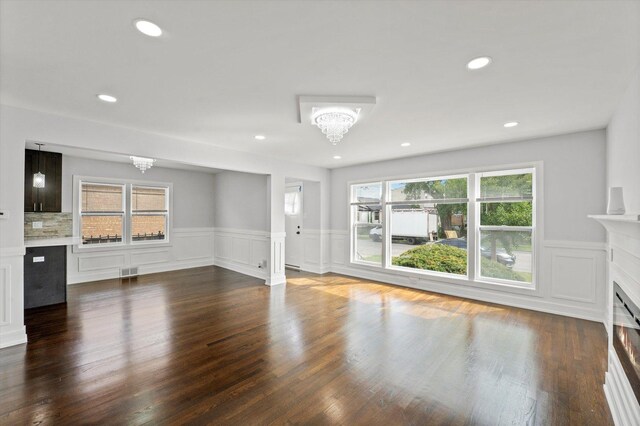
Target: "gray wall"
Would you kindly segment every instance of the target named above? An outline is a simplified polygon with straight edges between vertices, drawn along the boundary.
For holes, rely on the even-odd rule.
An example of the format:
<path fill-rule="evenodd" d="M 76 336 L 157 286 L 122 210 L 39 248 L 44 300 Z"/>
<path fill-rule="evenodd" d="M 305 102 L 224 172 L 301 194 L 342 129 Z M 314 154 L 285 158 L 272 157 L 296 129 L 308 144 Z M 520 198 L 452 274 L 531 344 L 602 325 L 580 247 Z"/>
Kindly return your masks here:
<path fill-rule="evenodd" d="M 607 130 L 607 186 L 619 186 L 623 187 L 626 209 L 628 213 L 640 213 L 640 68 L 635 75 L 612 118 Z"/>
<path fill-rule="evenodd" d="M 173 228 L 214 227 L 214 174 L 186 170 L 154 167 L 148 170 L 143 174 L 131 164 L 95 160 L 63 155 L 63 177 L 62 208 L 64 212 L 72 212 L 73 175 L 126 179 L 141 181 L 152 181 L 173 183 Z"/>
<path fill-rule="evenodd" d="M 226 171 L 215 175 L 213 192 L 215 196 L 215 203 L 214 215 L 216 228 L 226 228 L 265 231 L 270 231 L 269 214 L 270 210 L 268 185 L 268 180 L 266 175 Z"/>
<path fill-rule="evenodd" d="M 605 210 L 605 130 L 598 130 L 537 139 L 413 157 L 342 168 L 332 170 L 331 181 L 331 223 L 333 229 L 344 230 L 348 228 L 348 182 L 355 180 L 406 176 L 421 173 L 426 174 L 476 167 L 496 166 L 538 161 L 544 161 L 544 238 L 550 240 L 561 240 L 601 242 L 605 240 L 604 229 L 594 221 L 587 218 L 587 214 L 602 214 Z"/>

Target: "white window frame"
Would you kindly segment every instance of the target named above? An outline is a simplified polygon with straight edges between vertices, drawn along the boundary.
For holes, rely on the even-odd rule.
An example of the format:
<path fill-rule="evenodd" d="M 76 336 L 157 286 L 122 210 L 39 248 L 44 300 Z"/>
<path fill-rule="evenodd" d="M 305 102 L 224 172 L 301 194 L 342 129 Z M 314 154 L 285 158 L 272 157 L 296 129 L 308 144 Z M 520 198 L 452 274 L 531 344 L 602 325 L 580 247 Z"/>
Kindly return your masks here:
<path fill-rule="evenodd" d="M 539 283 L 544 224 L 543 169 L 543 161 L 509 164 L 415 174 L 406 176 L 378 177 L 347 182 L 349 238 L 349 264 L 356 269 L 372 269 L 402 277 L 414 285 L 420 279 L 451 284 L 537 296 L 543 296 Z M 390 265 L 390 242 L 388 238 L 390 226 L 387 216 L 387 201 L 390 182 L 429 179 L 436 179 L 440 177 L 457 177 L 468 175 L 467 242 L 467 276 L 401 267 Z M 532 284 L 481 277 L 478 270 L 480 251 L 475 242 L 479 236 L 479 212 L 477 198 L 477 177 L 481 173 L 502 172 L 506 174 L 513 174 L 520 170 L 533 170 L 532 186 L 533 202 L 532 261 Z M 352 190 L 354 185 L 370 184 L 379 182 L 383 184 L 382 197 L 381 224 L 383 228 L 382 244 L 382 260 L 380 265 L 354 260 L 354 227 L 352 209 L 353 205 L 369 203 L 353 203 L 352 198 Z"/>
<path fill-rule="evenodd" d="M 81 204 L 82 198 L 81 191 L 83 183 L 110 185 L 120 185 L 124 187 L 123 196 L 124 219 L 123 224 L 123 237 L 121 242 L 113 243 L 89 244 L 85 245 L 81 242 L 72 247 L 72 252 L 108 251 L 117 250 L 124 250 L 145 247 L 160 247 L 172 245 L 171 238 L 173 227 L 173 184 L 166 182 L 145 181 L 139 180 L 83 176 L 73 175 L 73 223 L 74 235 L 81 238 L 82 234 L 81 225 Z M 155 188 L 165 188 L 167 195 L 166 199 L 167 207 L 165 240 L 153 240 L 133 242 L 131 234 L 132 202 L 132 186 Z"/>
<path fill-rule="evenodd" d="M 534 166 L 529 168 L 502 170 L 482 172 L 475 173 L 475 186 L 474 190 L 475 202 L 474 222 L 475 246 L 475 256 L 474 275 L 478 281 L 514 286 L 531 287 L 535 288 L 537 281 L 537 256 L 536 249 L 537 245 L 536 230 L 536 217 L 538 216 L 536 206 L 537 199 L 536 194 L 536 170 Z M 489 277 L 481 276 L 481 231 L 487 231 L 500 231 L 513 232 L 522 231 L 531 232 L 532 260 L 532 279 L 531 283 L 526 283 Z M 532 226 L 482 225 L 480 221 L 481 209 L 480 207 L 483 202 L 516 202 L 520 201 L 532 201 Z M 481 193 L 480 189 L 482 177 L 518 175 L 519 174 L 532 174 L 532 193 L 531 197 L 480 197 Z"/>
<path fill-rule="evenodd" d="M 128 184 L 129 200 L 129 234 L 130 244 L 135 245 L 157 245 L 169 240 L 169 227 L 170 213 L 169 208 L 170 204 L 169 201 L 170 191 L 168 186 L 160 184 L 147 183 L 143 184 L 131 183 Z M 164 216 L 165 220 L 165 238 L 162 240 L 149 240 L 133 241 L 133 227 L 132 223 L 134 215 L 147 216 L 151 215 L 154 216 Z M 133 205 L 133 187 L 156 189 L 165 189 L 165 212 L 145 211 L 139 210 L 140 213 L 134 214 Z"/>
<path fill-rule="evenodd" d="M 349 192 L 349 221 L 350 227 L 349 231 L 350 249 L 350 263 L 375 268 L 382 268 L 386 257 L 386 237 L 387 233 L 384 228 L 386 223 L 384 207 L 386 199 L 384 181 L 375 179 L 377 180 L 369 180 L 351 184 L 348 186 Z M 381 245 L 382 243 L 381 260 L 380 264 L 357 259 L 355 254 L 357 235 L 357 227 L 356 229 L 357 222 L 354 221 L 353 207 L 357 207 L 363 205 L 379 205 L 374 202 L 362 202 L 354 201 L 355 197 L 354 186 L 358 186 L 367 185 L 381 185 L 381 198 L 380 203 L 381 207 L 380 214 L 380 225 L 383 226 L 382 238 Z"/>

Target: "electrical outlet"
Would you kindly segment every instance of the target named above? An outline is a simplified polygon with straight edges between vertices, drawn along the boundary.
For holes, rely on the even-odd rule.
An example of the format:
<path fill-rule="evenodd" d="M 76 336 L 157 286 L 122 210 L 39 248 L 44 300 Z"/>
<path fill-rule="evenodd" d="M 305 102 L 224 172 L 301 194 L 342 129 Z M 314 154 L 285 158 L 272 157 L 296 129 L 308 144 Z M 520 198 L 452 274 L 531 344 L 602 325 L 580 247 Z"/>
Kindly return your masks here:
<path fill-rule="evenodd" d="M 43 222 L 41 221 L 36 221 L 32 222 L 32 228 L 35 229 L 42 229 L 43 227 Z"/>

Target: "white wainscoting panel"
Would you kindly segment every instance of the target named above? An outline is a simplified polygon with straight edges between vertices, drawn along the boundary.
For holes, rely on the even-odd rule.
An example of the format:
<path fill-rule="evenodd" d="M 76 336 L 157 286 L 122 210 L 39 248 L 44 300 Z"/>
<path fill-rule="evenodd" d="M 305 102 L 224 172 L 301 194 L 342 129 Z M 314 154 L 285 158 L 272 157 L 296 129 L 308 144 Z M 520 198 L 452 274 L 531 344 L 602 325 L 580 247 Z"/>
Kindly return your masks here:
<path fill-rule="evenodd" d="M 131 245 L 118 250 L 93 251 L 68 250 L 67 263 L 67 284 L 73 284 L 105 279 L 117 278 L 120 274 L 120 267 L 138 267 L 141 275 L 151 273 L 168 271 L 210 265 L 214 265 L 214 228 L 173 228 L 168 245 Z"/>
<path fill-rule="evenodd" d="M 330 235 L 328 231 L 324 231 L 317 229 L 304 229 L 302 233 L 303 241 L 303 261 L 301 266 L 301 270 L 319 274 L 325 273 L 329 271 L 330 263 Z"/>
<path fill-rule="evenodd" d="M 11 324 L 11 265 L 1 265 L 0 268 L 0 326 L 5 326 Z"/>
<path fill-rule="evenodd" d="M 561 242 L 547 241 L 544 246 L 545 252 L 543 270 L 546 275 L 545 279 L 549 283 L 550 299 L 574 306 L 578 306 L 602 313 L 601 321 L 605 321 L 606 309 L 606 244 L 594 245 L 590 243 L 570 242 Z"/>
<path fill-rule="evenodd" d="M 9 247 L 0 249 L 0 348 L 26 343 L 27 341 L 26 329 L 24 325 L 23 280 L 23 266 L 25 250 L 24 247 Z"/>
<path fill-rule="evenodd" d="M 268 276 L 269 244 L 269 233 L 264 231 L 247 230 L 224 228 L 215 228 L 215 249 L 214 264 L 221 267 L 266 280 Z"/>
<path fill-rule="evenodd" d="M 348 231 L 336 230 L 330 230 L 331 248 L 331 265 L 343 265 L 348 264 L 349 260 L 349 251 L 350 244 L 348 236 L 349 236 Z"/>

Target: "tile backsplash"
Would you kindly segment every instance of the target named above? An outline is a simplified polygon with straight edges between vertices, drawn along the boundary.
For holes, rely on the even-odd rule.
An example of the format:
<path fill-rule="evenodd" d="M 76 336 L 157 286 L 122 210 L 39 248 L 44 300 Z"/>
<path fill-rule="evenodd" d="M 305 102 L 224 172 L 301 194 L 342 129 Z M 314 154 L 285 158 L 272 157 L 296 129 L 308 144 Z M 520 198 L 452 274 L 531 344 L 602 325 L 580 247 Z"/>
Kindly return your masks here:
<path fill-rule="evenodd" d="M 64 213 L 24 213 L 24 240 L 47 238 L 54 238 L 71 237 L 73 234 L 73 213 L 68 212 Z M 33 222 L 42 222 L 42 228 L 33 228 Z"/>

